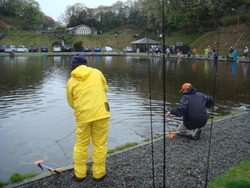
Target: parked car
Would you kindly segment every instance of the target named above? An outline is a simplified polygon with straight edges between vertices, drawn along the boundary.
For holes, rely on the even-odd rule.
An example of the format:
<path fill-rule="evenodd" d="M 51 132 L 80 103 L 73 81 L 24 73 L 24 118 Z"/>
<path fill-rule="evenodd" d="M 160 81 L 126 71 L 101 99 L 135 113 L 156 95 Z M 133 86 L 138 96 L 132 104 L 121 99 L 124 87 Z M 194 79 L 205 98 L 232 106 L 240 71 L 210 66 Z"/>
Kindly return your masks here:
<path fill-rule="evenodd" d="M 109 46 L 104 46 L 102 49 L 103 52 L 113 52 L 113 49 Z"/>
<path fill-rule="evenodd" d="M 24 53 L 25 53 L 29 52 L 28 48 L 27 48 L 23 45 L 19 45 L 17 49 L 17 52 Z"/>
<path fill-rule="evenodd" d="M 2 45 L 0 47 L 0 52 L 5 52 L 5 47 L 6 46 Z"/>
<path fill-rule="evenodd" d="M 63 46 L 63 52 L 71 52 L 71 46 L 70 45 L 67 45 Z"/>
<path fill-rule="evenodd" d="M 35 46 L 30 46 L 29 48 L 29 52 L 38 52 L 39 51 L 37 47 Z"/>
<path fill-rule="evenodd" d="M 59 45 L 54 45 L 53 48 L 53 52 L 61 52 L 61 46 Z"/>
<path fill-rule="evenodd" d="M 84 46 L 83 48 L 82 46 L 82 51 L 85 52 L 92 52 L 92 49 L 90 47 L 86 46 Z"/>
<path fill-rule="evenodd" d="M 100 47 L 94 46 L 93 49 L 94 52 L 101 52 L 101 51 Z"/>
<path fill-rule="evenodd" d="M 48 52 L 48 49 L 46 45 L 43 45 L 41 48 L 41 52 Z"/>
<path fill-rule="evenodd" d="M 16 46 L 14 45 L 7 45 L 5 48 L 5 52 L 11 53 L 12 52 L 16 52 L 17 50 Z"/>
<path fill-rule="evenodd" d="M 126 47 L 122 50 L 125 52 L 133 52 L 133 48 L 131 47 Z"/>

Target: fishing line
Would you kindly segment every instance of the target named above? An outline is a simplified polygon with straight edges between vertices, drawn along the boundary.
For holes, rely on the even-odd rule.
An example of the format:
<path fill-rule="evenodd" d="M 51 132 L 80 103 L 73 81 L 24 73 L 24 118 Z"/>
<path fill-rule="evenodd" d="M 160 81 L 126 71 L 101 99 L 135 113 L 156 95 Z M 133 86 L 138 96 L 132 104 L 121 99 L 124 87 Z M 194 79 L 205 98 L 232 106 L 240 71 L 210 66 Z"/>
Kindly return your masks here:
<path fill-rule="evenodd" d="M 71 133 L 64 137 L 58 140 L 55 140 L 55 142 L 58 142 L 67 138 L 72 135 L 75 131 L 77 129 L 74 129 Z"/>
<path fill-rule="evenodd" d="M 153 181 L 153 188 L 155 187 L 155 173 L 154 168 L 155 170 L 154 163 L 154 150 L 153 133 L 153 128 L 152 111 L 152 97 L 151 76 L 151 67 L 150 62 L 151 64 L 149 57 L 149 50 L 148 33 L 148 20 L 145 12 L 144 15 L 145 17 L 146 15 L 146 29 L 147 45 L 147 57 L 148 67 L 148 71 L 149 79 L 148 77 L 149 83 L 149 98 L 150 118 L 150 122 L 151 138 L 151 165 Z M 145 3 L 145 10 L 147 10 L 147 0 Z"/>
<path fill-rule="evenodd" d="M 163 42 L 162 40 L 163 46 L 163 130 L 164 134 L 166 131 L 166 127 L 165 129 L 166 121 L 165 113 L 166 111 L 166 105 L 165 107 L 166 101 L 166 96 L 165 98 L 166 90 L 166 86 L 165 88 L 166 80 L 166 67 L 165 62 L 166 64 L 165 53 L 165 17 L 164 10 L 165 0 L 162 0 L 162 34 Z M 166 134 L 165 134 L 163 136 L 163 188 L 165 188 L 165 183 L 166 171 L 165 173 L 166 167 Z"/>
<path fill-rule="evenodd" d="M 211 122 L 209 138 L 208 148 L 207 161 L 206 176 L 205 187 L 209 186 L 208 185 L 208 175 L 210 163 L 211 144 L 212 136 L 213 127 L 213 123 L 215 107 L 216 88 L 217 81 L 218 69 L 218 61 L 216 58 L 214 61 L 215 65 L 215 69 L 214 84 L 213 92 L 214 104 L 212 109 L 212 113 L 211 118 L 212 118 Z M 220 36 L 220 29 L 221 11 L 221 0 L 219 0 L 218 3 L 218 19 L 216 19 L 217 21 L 218 34 L 217 49 L 217 54 L 219 54 Z"/>
<path fill-rule="evenodd" d="M 32 165 L 35 159 L 36 160 L 42 160 L 40 159 L 46 160 L 48 158 L 46 154 L 42 153 L 31 153 L 20 157 L 18 160 L 19 163 L 27 165 Z"/>
<path fill-rule="evenodd" d="M 63 147 L 59 142 L 67 138 L 73 134 L 75 132 L 76 128 L 71 132 L 71 133 L 64 137 L 58 140 L 55 140 L 55 141 L 60 148 L 63 153 L 64 156 L 68 162 L 67 166 L 68 165 L 70 164 L 69 159 L 70 158 L 66 156 L 66 153 L 64 149 L 63 148 Z"/>
<path fill-rule="evenodd" d="M 151 78 L 150 69 L 151 71 L 149 56 L 148 57 L 148 66 L 149 82 L 149 94 L 150 106 L 149 104 L 150 108 L 150 121 L 151 137 L 151 151 L 152 165 L 152 169 L 153 183 L 153 187 L 155 187 L 155 180 L 154 182 L 155 177 L 154 164 L 154 151 L 153 136 L 153 128 L 152 113 L 152 99 L 151 94 L 152 96 L 151 89 L 152 91 L 151 84 Z"/>
<path fill-rule="evenodd" d="M 209 141 L 208 146 L 207 163 L 206 176 L 206 180 L 205 187 L 207 187 L 208 181 L 208 173 L 210 164 L 209 163 L 210 159 L 211 147 L 212 134 L 213 128 L 214 110 L 214 105 L 213 105 L 211 117 L 211 123 L 210 128 Z M 215 71 L 214 86 L 213 92 L 214 104 L 215 104 L 216 85 L 217 79 L 217 66 L 218 68 L 217 62 L 215 66 Z M 216 60 L 215 60 L 216 62 L 218 61 Z"/>

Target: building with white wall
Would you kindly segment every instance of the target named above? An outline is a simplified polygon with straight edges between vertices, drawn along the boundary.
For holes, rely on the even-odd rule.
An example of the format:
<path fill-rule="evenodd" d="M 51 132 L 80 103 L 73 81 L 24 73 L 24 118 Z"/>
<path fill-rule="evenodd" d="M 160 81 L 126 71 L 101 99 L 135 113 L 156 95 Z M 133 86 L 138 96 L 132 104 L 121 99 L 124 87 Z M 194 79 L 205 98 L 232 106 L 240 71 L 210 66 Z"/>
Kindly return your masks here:
<path fill-rule="evenodd" d="M 83 24 L 75 27 L 68 28 L 64 31 L 67 33 L 73 34 L 84 35 L 92 34 L 96 35 L 97 33 L 97 31 L 93 28 L 87 26 Z"/>

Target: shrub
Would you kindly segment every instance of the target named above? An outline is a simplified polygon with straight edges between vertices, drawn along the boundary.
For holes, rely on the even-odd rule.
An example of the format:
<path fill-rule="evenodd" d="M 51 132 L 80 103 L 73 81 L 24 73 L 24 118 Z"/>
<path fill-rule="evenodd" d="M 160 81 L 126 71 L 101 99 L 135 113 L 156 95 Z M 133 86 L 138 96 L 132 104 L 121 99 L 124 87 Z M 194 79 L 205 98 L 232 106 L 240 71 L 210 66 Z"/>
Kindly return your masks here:
<path fill-rule="evenodd" d="M 52 48 L 54 45 L 58 45 L 62 46 L 62 44 L 60 40 L 56 40 L 52 42 Z"/>
<path fill-rule="evenodd" d="M 237 23 L 237 16 L 233 16 L 229 15 L 231 16 L 224 16 L 221 20 L 222 23 L 224 27 L 226 27 L 232 25 L 236 25 Z"/>
<path fill-rule="evenodd" d="M 16 182 L 21 181 L 25 178 L 19 173 L 15 173 L 11 175 L 13 176 L 10 177 L 10 182 Z"/>
<path fill-rule="evenodd" d="M 76 52 L 80 52 L 82 47 L 83 42 L 81 41 L 76 41 L 74 44 L 74 48 Z"/>

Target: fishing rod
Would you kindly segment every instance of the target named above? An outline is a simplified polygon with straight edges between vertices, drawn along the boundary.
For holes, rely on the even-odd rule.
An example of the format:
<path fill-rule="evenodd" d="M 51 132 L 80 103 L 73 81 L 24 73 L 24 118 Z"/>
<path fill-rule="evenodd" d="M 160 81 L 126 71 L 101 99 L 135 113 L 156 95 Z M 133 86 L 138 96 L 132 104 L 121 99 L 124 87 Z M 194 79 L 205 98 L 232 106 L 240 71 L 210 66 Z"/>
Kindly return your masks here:
<path fill-rule="evenodd" d="M 170 134 L 176 134 L 187 133 L 187 131 L 177 131 L 173 132 L 169 131 L 171 132 L 160 133 L 156 133 L 156 135 Z"/>
<path fill-rule="evenodd" d="M 44 161 L 45 160 L 39 160 L 41 161 L 37 161 L 32 164 L 37 164 L 39 168 L 40 167 L 43 171 L 44 169 L 42 168 L 45 168 L 52 172 L 55 172 L 59 174 L 61 174 L 63 173 L 59 170 L 63 169 L 61 168 L 54 169 L 42 164 Z"/>
<path fill-rule="evenodd" d="M 166 67 L 165 50 L 165 14 L 164 12 L 165 0 L 162 0 L 162 34 L 163 52 L 163 67 L 162 65 L 163 73 L 163 107 L 163 112 L 165 112 L 166 108 L 166 89 Z M 165 139 L 166 141 L 166 136 L 167 135 L 163 134 L 163 188 L 165 188 L 166 181 L 165 177 L 166 179 L 166 144 Z M 164 115 L 163 122 L 163 132 L 166 132 L 166 120 Z M 172 136 L 173 138 L 173 135 Z"/>

